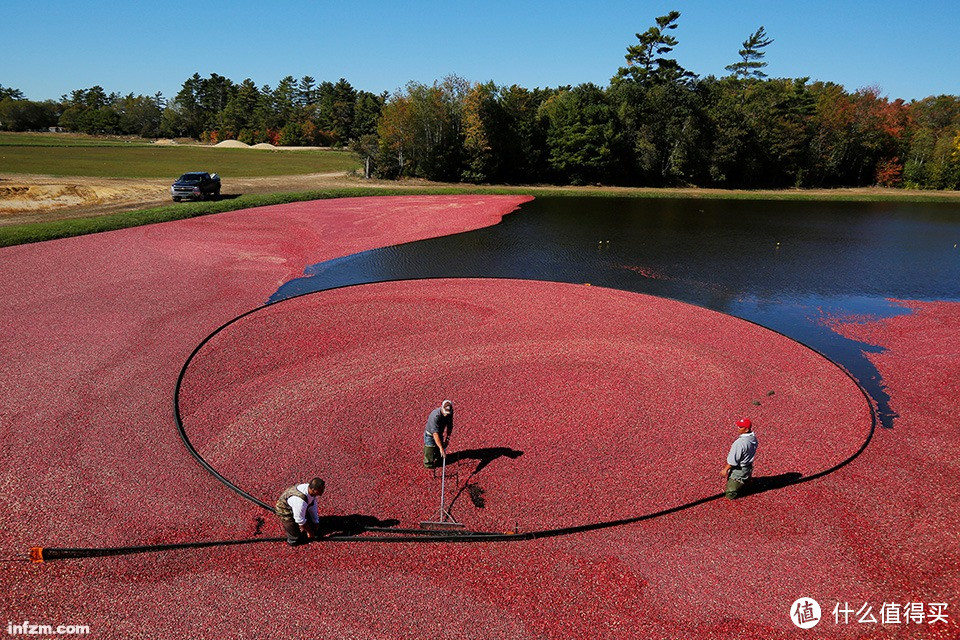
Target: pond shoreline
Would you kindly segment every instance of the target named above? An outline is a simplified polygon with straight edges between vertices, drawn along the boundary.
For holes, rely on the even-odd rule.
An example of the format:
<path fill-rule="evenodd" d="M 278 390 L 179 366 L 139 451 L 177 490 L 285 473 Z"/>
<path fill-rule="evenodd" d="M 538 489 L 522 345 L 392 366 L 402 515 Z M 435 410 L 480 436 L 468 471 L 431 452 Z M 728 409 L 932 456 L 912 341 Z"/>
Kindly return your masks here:
<path fill-rule="evenodd" d="M 273 178 L 261 188 L 251 187 L 239 195 L 233 195 L 217 201 L 158 205 L 157 186 L 150 183 L 150 191 L 143 200 L 112 203 L 100 201 L 67 208 L 35 206 L 33 210 L 38 222 L 23 222 L 23 216 L 0 218 L 0 247 L 57 239 L 231 211 L 283 203 L 335 198 L 393 195 L 514 195 L 576 197 L 725 200 L 855 202 L 892 202 L 960 204 L 960 191 L 914 191 L 886 188 L 793 189 L 756 191 L 691 188 L 635 188 L 629 187 L 532 185 L 516 186 L 470 185 L 435 183 L 419 180 L 366 180 L 352 176 L 311 176 L 311 184 L 304 183 L 302 176 L 290 184 L 304 190 L 283 191 L 283 178 Z M 16 177 L 11 174 L 1 174 L 0 187 L 6 186 Z M 92 178 L 76 178 L 88 186 Z M 110 180 L 112 189 L 124 180 Z M 59 178 L 59 182 L 70 182 L 71 178 Z M 21 176 L 37 180 L 41 176 Z M 144 181 L 134 181 L 142 188 Z"/>

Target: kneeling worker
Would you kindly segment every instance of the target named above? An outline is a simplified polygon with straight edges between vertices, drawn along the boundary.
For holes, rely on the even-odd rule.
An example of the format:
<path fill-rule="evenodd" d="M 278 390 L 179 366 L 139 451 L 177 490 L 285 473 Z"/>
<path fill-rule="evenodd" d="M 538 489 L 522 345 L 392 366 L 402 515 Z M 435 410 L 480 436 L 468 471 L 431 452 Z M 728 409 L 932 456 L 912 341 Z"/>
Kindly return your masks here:
<path fill-rule="evenodd" d="M 308 542 L 308 538 L 316 538 L 318 534 L 317 526 L 318 522 L 317 498 L 322 495 L 325 489 L 325 481 L 320 478 L 313 478 L 309 483 L 299 484 L 286 489 L 280 496 L 275 505 L 275 511 L 286 534 L 288 544 L 294 546 Z"/>
<path fill-rule="evenodd" d="M 725 497 L 732 500 L 742 493 L 744 485 L 752 476 L 753 465 L 758 445 L 758 441 L 752 430 L 752 422 L 747 418 L 742 418 L 736 424 L 739 435 L 732 445 L 727 458 L 727 463 L 722 471 L 722 475 L 726 480 Z"/>

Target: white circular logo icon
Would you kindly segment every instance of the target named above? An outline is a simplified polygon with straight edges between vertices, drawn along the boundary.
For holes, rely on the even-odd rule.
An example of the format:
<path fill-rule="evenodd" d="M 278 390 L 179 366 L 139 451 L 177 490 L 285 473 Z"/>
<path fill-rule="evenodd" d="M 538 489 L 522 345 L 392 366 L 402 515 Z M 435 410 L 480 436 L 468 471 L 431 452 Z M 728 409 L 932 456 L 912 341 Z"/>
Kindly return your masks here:
<path fill-rule="evenodd" d="M 798 627 L 802 629 L 809 629 L 815 626 L 819 623 L 821 616 L 821 608 L 818 602 L 811 598 L 800 598 L 791 605 L 790 614 L 792 622 Z"/>

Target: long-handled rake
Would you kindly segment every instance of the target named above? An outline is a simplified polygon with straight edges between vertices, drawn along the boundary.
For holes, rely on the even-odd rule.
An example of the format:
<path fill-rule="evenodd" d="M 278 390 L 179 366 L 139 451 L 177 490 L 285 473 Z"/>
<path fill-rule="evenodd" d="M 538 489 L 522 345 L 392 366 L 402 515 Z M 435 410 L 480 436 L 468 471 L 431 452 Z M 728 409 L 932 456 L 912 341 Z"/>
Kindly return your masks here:
<path fill-rule="evenodd" d="M 456 521 L 449 512 L 445 505 L 445 480 L 446 456 L 443 456 L 442 464 L 441 483 L 441 497 L 439 511 L 436 520 L 431 521 L 429 520 L 420 522 L 420 529 L 426 529 L 441 530 L 464 529 L 465 525 Z"/>

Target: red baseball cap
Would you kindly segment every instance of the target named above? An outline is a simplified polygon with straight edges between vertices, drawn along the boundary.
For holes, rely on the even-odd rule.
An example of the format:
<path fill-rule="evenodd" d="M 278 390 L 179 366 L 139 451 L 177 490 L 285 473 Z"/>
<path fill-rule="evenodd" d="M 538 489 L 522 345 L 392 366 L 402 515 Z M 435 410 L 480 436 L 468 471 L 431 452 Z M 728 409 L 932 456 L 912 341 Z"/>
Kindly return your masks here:
<path fill-rule="evenodd" d="M 738 420 L 736 424 L 738 428 L 746 428 L 748 429 L 752 427 L 752 423 L 750 419 L 746 418 L 741 418 L 743 419 Z"/>

